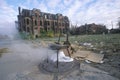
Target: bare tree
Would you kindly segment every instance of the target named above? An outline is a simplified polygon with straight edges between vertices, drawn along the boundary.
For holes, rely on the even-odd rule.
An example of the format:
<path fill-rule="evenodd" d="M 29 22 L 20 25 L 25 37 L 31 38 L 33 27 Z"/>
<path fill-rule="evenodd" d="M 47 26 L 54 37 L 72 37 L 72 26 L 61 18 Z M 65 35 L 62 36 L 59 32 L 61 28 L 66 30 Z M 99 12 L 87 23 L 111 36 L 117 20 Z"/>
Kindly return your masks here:
<path fill-rule="evenodd" d="M 118 19 L 118 23 L 117 24 L 119 27 L 120 30 L 120 16 Z"/>

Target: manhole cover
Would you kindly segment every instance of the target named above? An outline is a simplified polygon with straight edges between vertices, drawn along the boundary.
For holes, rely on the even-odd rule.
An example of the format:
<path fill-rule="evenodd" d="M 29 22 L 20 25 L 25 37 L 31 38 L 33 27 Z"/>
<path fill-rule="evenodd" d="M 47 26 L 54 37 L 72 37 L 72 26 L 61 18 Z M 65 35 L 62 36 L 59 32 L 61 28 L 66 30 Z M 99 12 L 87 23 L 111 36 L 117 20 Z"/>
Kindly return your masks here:
<path fill-rule="evenodd" d="M 71 62 L 59 62 L 59 64 L 57 68 L 57 63 L 56 62 L 44 60 L 40 65 L 39 67 L 41 67 L 41 69 L 51 73 L 61 73 L 69 71 L 73 69 L 78 66 L 79 66 L 79 63 L 76 61 L 75 60 Z"/>

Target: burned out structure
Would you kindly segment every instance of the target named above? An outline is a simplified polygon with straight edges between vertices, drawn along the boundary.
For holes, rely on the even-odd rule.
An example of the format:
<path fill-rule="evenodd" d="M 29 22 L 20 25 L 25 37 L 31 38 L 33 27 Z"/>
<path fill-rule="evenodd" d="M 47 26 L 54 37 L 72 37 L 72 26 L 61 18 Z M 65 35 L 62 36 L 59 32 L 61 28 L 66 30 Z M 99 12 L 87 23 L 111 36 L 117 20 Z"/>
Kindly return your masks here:
<path fill-rule="evenodd" d="M 35 8 L 31 10 L 27 9 L 23 9 L 21 10 L 20 6 L 18 9 L 19 13 L 18 18 L 18 28 L 20 32 L 24 32 L 28 34 L 32 34 L 35 38 L 36 37 L 40 36 L 40 32 L 42 31 L 46 31 L 47 32 L 51 30 L 55 33 L 59 33 L 57 32 L 61 31 L 61 33 L 65 33 L 66 31 L 69 27 L 69 20 L 67 16 L 63 16 L 62 14 L 54 14 L 42 12 L 41 11 L 40 9 L 35 9 Z"/>

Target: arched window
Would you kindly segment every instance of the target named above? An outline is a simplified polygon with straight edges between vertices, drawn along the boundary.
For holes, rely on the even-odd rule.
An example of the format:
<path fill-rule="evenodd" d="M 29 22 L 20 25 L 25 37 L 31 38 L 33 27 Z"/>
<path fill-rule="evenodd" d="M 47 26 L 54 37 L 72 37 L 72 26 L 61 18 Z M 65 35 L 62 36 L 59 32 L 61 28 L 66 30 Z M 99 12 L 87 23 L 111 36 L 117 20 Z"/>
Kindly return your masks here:
<path fill-rule="evenodd" d="M 48 20 L 47 23 L 48 27 L 50 24 L 50 22 Z"/>
<path fill-rule="evenodd" d="M 28 26 L 29 24 L 29 19 L 26 19 L 26 22 Z"/>
<path fill-rule="evenodd" d="M 37 25 L 37 21 L 35 19 L 35 27 Z"/>
<path fill-rule="evenodd" d="M 42 26 L 42 21 L 40 21 L 40 26 Z"/>
<path fill-rule="evenodd" d="M 46 22 L 45 20 L 44 25 L 47 26 L 47 21 Z"/>

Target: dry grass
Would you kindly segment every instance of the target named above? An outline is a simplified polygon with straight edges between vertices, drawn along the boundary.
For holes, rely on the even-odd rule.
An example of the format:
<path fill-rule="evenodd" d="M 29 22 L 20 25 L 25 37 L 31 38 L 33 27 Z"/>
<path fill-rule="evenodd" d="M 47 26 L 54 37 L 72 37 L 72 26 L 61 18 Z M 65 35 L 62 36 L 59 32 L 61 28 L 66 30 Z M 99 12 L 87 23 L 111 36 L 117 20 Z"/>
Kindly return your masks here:
<path fill-rule="evenodd" d="M 107 34 L 105 35 L 85 35 L 71 36 L 69 38 L 70 43 L 75 44 L 77 43 L 75 42 L 79 42 L 76 44 L 78 45 L 82 43 L 87 43 L 85 42 L 90 43 L 94 46 L 94 47 L 99 49 L 102 50 L 106 50 L 119 51 L 120 49 L 120 34 Z M 46 41 L 50 41 L 54 42 L 58 41 L 58 37 L 54 38 L 42 38 L 42 40 Z M 66 40 L 66 38 L 65 37 L 61 37 L 60 41 L 62 42 Z"/>
<path fill-rule="evenodd" d="M 8 52 L 8 48 L 1 48 L 0 51 L 0 55 L 1 57 L 3 53 L 7 53 Z"/>

